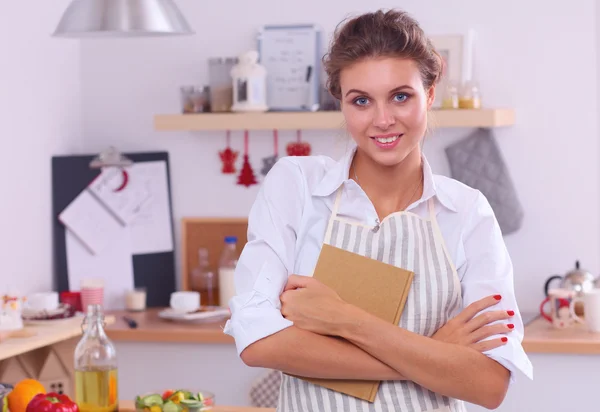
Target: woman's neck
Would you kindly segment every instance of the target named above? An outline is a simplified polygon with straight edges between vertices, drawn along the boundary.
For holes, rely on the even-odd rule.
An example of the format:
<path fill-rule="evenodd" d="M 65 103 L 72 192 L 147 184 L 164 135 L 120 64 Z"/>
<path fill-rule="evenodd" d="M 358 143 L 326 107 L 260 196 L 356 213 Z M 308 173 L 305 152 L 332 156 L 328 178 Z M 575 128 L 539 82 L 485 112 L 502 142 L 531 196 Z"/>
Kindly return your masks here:
<path fill-rule="evenodd" d="M 350 178 L 354 179 L 363 189 L 374 205 L 380 219 L 394 212 L 403 210 L 422 196 L 423 187 L 423 176 L 421 152 L 418 146 L 400 163 L 394 166 L 383 166 L 375 162 L 358 149 L 353 160 L 350 170 Z"/>

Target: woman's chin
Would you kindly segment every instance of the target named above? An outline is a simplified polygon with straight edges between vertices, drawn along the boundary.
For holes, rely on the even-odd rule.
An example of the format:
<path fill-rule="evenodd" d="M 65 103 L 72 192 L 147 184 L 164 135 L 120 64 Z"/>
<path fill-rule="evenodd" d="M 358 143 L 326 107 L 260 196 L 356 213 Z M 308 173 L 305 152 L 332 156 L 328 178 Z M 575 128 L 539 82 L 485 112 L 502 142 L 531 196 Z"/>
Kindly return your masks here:
<path fill-rule="evenodd" d="M 367 153 L 370 158 L 376 163 L 386 167 L 392 167 L 397 165 L 403 161 L 407 156 L 411 152 L 405 148 L 397 147 L 393 150 L 388 150 L 384 151 L 380 150 L 369 150 Z"/>

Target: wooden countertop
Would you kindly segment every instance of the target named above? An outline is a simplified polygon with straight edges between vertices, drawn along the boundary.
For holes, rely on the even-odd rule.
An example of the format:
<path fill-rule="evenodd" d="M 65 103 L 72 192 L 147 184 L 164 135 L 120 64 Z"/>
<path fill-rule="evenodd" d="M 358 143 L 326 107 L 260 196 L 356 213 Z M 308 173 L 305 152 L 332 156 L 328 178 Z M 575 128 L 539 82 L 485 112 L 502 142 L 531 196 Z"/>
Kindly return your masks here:
<path fill-rule="evenodd" d="M 223 333 L 223 329 L 227 319 L 222 319 L 215 322 L 198 323 L 186 322 L 175 322 L 162 319 L 158 316 L 160 309 L 151 308 L 143 312 L 135 313 L 123 311 L 115 312 L 110 312 L 115 318 L 115 322 L 106 329 L 107 334 L 113 341 L 146 342 L 167 342 L 190 343 L 217 343 L 234 344 L 233 338 Z M 130 328 L 123 318 L 125 316 L 138 322 L 137 328 Z"/>
<path fill-rule="evenodd" d="M 600 333 L 593 333 L 587 330 L 585 325 L 581 324 L 576 324 L 570 327 L 562 329 L 555 328 L 546 320 L 542 318 L 537 318 L 525 327 L 525 333 L 523 343 L 523 347 L 527 353 L 544 353 L 567 354 L 600 354 Z"/>
<path fill-rule="evenodd" d="M 214 412 L 275 412 L 275 409 L 271 408 L 240 407 L 215 405 L 211 411 Z M 118 406 L 119 412 L 135 412 L 135 406 L 133 401 L 120 401 Z"/>
<path fill-rule="evenodd" d="M 113 341 L 138 342 L 179 343 L 234 344 L 233 338 L 223 333 L 226 318 L 216 322 L 202 323 L 182 323 L 166 321 L 158 317 L 159 309 L 150 309 L 142 313 L 118 312 L 109 312 L 106 317 L 106 332 Z M 585 325 L 579 324 L 563 329 L 557 329 L 541 317 L 526 325 L 523 346 L 527 353 L 581 354 L 600 355 L 600 333 L 589 332 Z M 43 347 L 64 341 L 81 335 L 81 316 L 69 320 L 41 326 L 27 326 L 23 330 L 25 337 L 14 337 L 4 340 L 0 338 L 0 360 L 5 359 Z M 123 319 L 124 315 L 138 322 L 138 327 L 132 330 Z"/>
<path fill-rule="evenodd" d="M 0 360 L 7 359 L 40 348 L 70 339 L 82 335 L 82 330 L 81 328 L 83 317 L 77 316 L 70 319 L 58 321 L 42 325 L 25 325 L 24 329 L 18 331 L 12 335 L 4 336 L 0 340 Z M 110 325 L 115 319 L 108 314 L 105 318 L 106 325 Z"/>

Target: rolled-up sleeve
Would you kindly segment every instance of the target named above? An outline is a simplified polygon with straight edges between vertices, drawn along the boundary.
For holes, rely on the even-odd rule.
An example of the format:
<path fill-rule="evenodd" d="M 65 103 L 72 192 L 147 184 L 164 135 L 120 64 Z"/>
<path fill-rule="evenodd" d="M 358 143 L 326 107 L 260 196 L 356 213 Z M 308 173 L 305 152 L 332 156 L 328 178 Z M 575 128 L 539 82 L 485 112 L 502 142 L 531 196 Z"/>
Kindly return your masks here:
<path fill-rule="evenodd" d="M 500 363 L 511 372 L 511 384 L 515 379 L 515 373 L 519 371 L 529 378 L 533 380 L 533 367 L 522 346 L 522 342 L 524 335 L 524 327 L 515 296 L 513 276 L 513 265 L 507 249 L 504 242 L 500 228 L 493 211 L 487 199 L 478 190 L 472 208 L 466 218 L 463 234 L 463 244 L 465 256 L 465 262 L 458 270 L 461 281 L 464 307 L 475 301 L 490 295 L 501 295 L 501 302 L 483 311 L 512 310 L 516 313 L 508 320 L 502 322 L 514 324 L 514 329 L 505 335 L 491 336 L 490 339 L 507 336 L 509 340 L 503 346 L 484 352 L 489 357 Z"/>
<path fill-rule="evenodd" d="M 291 326 L 292 322 L 284 318 L 281 313 L 280 295 L 294 266 L 297 232 L 301 220 L 304 188 L 302 175 L 298 165 L 288 158 L 282 158 L 273 167 L 264 180 L 249 214 L 248 223 L 248 241 L 241 254 L 235 272 L 235 282 L 236 294 L 228 303 L 232 314 L 225 326 L 224 333 L 234 337 L 238 355 L 247 347 L 257 341 Z"/>

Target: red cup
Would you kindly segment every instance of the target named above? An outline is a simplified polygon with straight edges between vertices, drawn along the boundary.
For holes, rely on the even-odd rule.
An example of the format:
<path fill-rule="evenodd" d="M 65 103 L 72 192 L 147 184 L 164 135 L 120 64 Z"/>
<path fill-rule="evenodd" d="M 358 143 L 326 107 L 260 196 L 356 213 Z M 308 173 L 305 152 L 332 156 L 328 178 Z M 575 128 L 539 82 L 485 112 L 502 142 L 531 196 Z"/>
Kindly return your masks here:
<path fill-rule="evenodd" d="M 60 293 L 60 299 L 61 303 L 68 304 L 70 307 L 72 312 L 82 312 L 82 307 L 81 296 L 80 292 L 70 291 L 65 291 Z"/>

